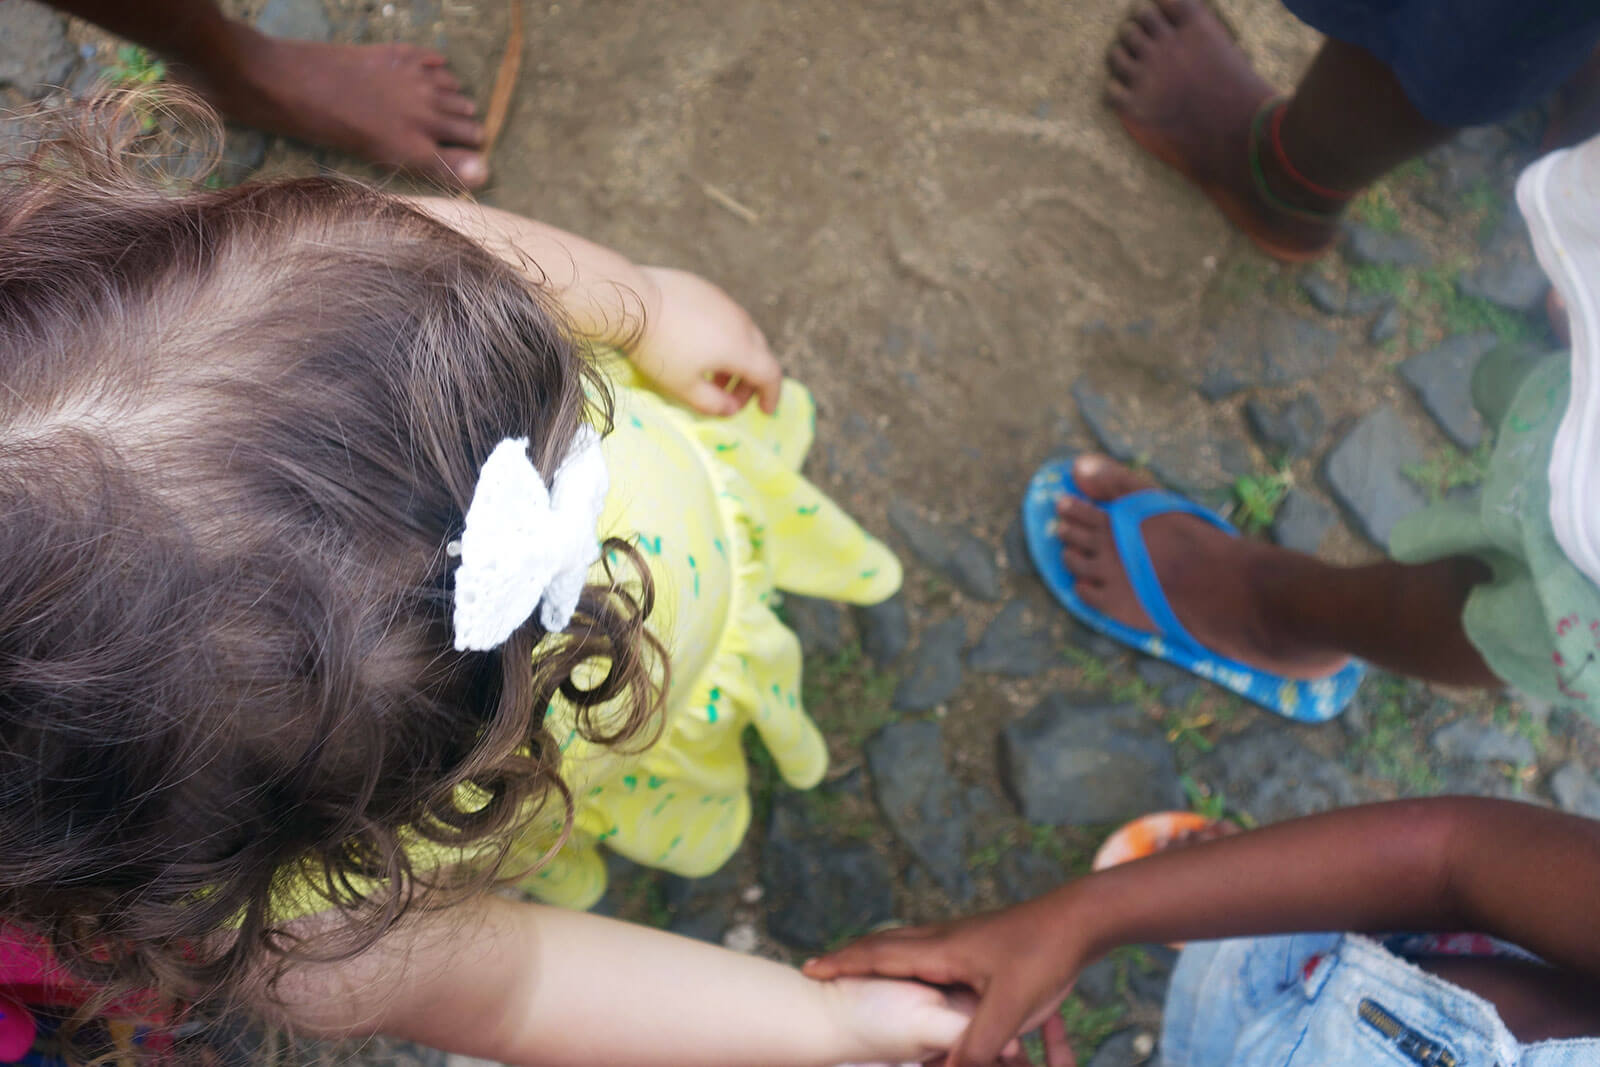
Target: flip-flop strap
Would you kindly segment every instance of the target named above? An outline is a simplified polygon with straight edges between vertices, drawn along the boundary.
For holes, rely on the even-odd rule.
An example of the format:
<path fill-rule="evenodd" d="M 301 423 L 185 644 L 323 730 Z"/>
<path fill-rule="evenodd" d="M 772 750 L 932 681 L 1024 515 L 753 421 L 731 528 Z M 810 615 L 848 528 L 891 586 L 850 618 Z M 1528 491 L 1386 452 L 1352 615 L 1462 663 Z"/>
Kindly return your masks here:
<path fill-rule="evenodd" d="M 1233 526 L 1206 508 L 1168 491 L 1152 489 L 1136 492 L 1101 505 L 1109 517 L 1112 534 L 1122 563 L 1136 598 L 1162 638 L 1185 647 L 1190 652 L 1208 656 L 1212 654 L 1190 636 L 1172 610 L 1155 571 L 1142 534 L 1142 522 L 1160 515 L 1178 513 L 1191 515 L 1233 535 L 1238 534 Z"/>

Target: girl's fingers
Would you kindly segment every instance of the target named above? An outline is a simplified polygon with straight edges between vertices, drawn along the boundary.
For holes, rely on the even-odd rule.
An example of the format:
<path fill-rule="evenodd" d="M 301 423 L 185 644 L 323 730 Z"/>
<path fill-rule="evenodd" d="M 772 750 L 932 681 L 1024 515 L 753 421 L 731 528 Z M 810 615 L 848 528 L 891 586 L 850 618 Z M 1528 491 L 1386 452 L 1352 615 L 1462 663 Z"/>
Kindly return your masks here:
<path fill-rule="evenodd" d="M 1040 1030 L 1044 1047 L 1046 1067 L 1076 1067 L 1076 1058 L 1066 1033 L 1064 1020 L 1058 1011 L 1053 1011 Z"/>
<path fill-rule="evenodd" d="M 684 400 L 697 411 L 703 414 L 719 416 L 730 416 L 736 413 L 741 406 L 734 396 L 720 388 L 713 381 L 702 379 L 692 384 L 688 389 Z"/>
<path fill-rule="evenodd" d="M 1027 1005 L 1013 988 L 1002 980 L 997 980 L 985 993 L 961 1041 L 952 1051 L 949 1061 L 951 1067 L 987 1067 L 999 1059 L 1004 1049 L 1017 1037 L 1027 1013 Z"/>
<path fill-rule="evenodd" d="M 774 413 L 778 403 L 783 377 L 782 368 L 758 333 L 754 344 L 745 349 L 736 371 L 746 384 L 753 386 L 760 399 L 761 409 L 768 414 Z"/>

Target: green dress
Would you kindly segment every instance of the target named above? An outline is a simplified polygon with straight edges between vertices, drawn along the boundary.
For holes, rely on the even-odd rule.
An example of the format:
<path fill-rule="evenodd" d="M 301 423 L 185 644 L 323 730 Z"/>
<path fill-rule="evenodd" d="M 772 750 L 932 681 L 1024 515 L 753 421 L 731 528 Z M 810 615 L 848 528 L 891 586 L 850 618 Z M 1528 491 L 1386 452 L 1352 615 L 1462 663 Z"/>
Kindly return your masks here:
<path fill-rule="evenodd" d="M 1600 719 L 1600 590 L 1562 553 L 1549 518 L 1550 494 L 1547 473 L 1555 434 L 1568 405 L 1570 357 L 1564 352 L 1533 359 L 1503 349 L 1482 359 L 1473 378 L 1474 403 L 1497 433 L 1480 499 L 1470 503 L 1433 505 L 1402 520 L 1391 533 L 1390 552 L 1400 562 L 1419 563 L 1461 554 L 1480 558 L 1492 570 L 1492 579 L 1472 589 L 1463 610 L 1462 627 L 1491 670 L 1511 685 L 1537 698 L 1579 708 Z"/>

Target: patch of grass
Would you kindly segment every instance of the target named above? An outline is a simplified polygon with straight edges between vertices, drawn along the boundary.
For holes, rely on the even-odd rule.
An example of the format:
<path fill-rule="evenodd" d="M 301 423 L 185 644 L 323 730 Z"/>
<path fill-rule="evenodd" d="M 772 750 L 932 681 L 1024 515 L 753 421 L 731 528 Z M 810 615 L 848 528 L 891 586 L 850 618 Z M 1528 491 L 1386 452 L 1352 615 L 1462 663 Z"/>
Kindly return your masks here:
<path fill-rule="evenodd" d="M 774 791 L 780 778 L 774 759 L 765 745 L 758 730 L 752 725 L 745 728 L 742 738 L 743 746 L 749 768 L 749 786 L 752 798 L 752 817 L 755 825 L 766 825 L 770 816 Z"/>
<path fill-rule="evenodd" d="M 1353 740 L 1350 750 L 1370 774 L 1396 782 L 1408 795 L 1436 793 L 1443 783 L 1420 748 L 1416 729 L 1417 711 L 1410 706 L 1409 691 L 1404 680 L 1392 676 L 1376 675 L 1368 680 L 1363 697 L 1369 719 L 1367 730 Z"/>
<path fill-rule="evenodd" d="M 831 827 L 839 837 L 868 842 L 876 836 L 881 828 L 871 813 L 870 807 L 865 800 L 851 798 L 839 793 L 832 793 L 821 790 L 810 790 L 801 794 L 808 814 L 814 822 Z"/>
<path fill-rule="evenodd" d="M 148 86 L 163 81 L 167 73 L 164 63 L 144 49 L 134 45 L 125 45 L 117 49 L 114 63 L 105 70 L 105 77 L 115 85 L 128 88 Z"/>
<path fill-rule="evenodd" d="M 1207 710 L 1192 712 L 1186 710 L 1183 712 L 1170 714 L 1164 723 L 1167 741 L 1174 746 L 1181 747 L 1187 746 L 1201 753 L 1207 753 L 1213 750 L 1214 744 L 1200 731 L 1216 724 L 1217 720 L 1214 714 Z"/>
<path fill-rule="evenodd" d="M 1389 264 L 1362 264 L 1350 268 L 1348 283 L 1351 289 L 1364 294 L 1385 294 L 1399 299 L 1406 294 L 1410 283 L 1407 274 L 1401 267 Z"/>
<path fill-rule="evenodd" d="M 1411 322 L 1408 327 L 1406 332 L 1408 347 L 1413 350 L 1419 350 L 1427 344 L 1427 328 L 1421 322 Z"/>
<path fill-rule="evenodd" d="M 1465 211 L 1480 215 L 1490 214 L 1498 211 L 1503 205 L 1503 200 L 1486 178 L 1479 177 L 1461 195 L 1461 206 Z"/>
<path fill-rule="evenodd" d="M 1081 672 L 1084 684 L 1091 688 L 1107 688 L 1111 681 L 1111 668 L 1106 662 L 1084 649 L 1070 646 L 1063 649 L 1063 656 Z"/>
<path fill-rule="evenodd" d="M 1478 178 L 1461 194 L 1460 201 L 1463 212 L 1468 217 L 1476 220 L 1476 233 L 1480 242 L 1486 242 L 1492 237 L 1507 209 L 1506 200 L 1487 179 Z"/>
<path fill-rule="evenodd" d="M 1065 1026 L 1067 1035 L 1080 1063 L 1085 1063 L 1106 1039 L 1121 1028 L 1127 1012 L 1127 1005 L 1114 1003 L 1092 1008 L 1079 997 L 1075 995 L 1067 998 L 1061 1005 L 1060 1014 Z"/>
<path fill-rule="evenodd" d="M 1391 193 L 1386 185 L 1380 185 L 1373 188 L 1355 202 L 1351 210 L 1352 216 L 1359 221 L 1383 233 L 1398 233 L 1402 228 L 1402 219 L 1397 205 Z"/>
<path fill-rule="evenodd" d="M 1452 446 L 1446 446 L 1436 451 L 1422 462 L 1406 466 L 1403 470 L 1406 477 L 1427 493 L 1433 502 L 1437 502 L 1453 489 L 1481 484 L 1486 476 L 1492 448 L 1491 440 L 1486 437 L 1472 453 L 1465 453 Z"/>
<path fill-rule="evenodd" d="M 1389 175 L 1389 182 L 1401 182 L 1413 180 L 1425 177 L 1428 172 L 1428 167 L 1421 157 L 1414 157 L 1392 170 Z"/>
<path fill-rule="evenodd" d="M 968 854 L 967 861 L 969 869 L 976 873 L 988 872 L 995 869 L 1012 844 L 1008 839 L 1001 837 L 975 849 Z"/>
<path fill-rule="evenodd" d="M 1494 722 L 1503 727 L 1509 727 L 1513 732 L 1527 740 L 1533 747 L 1536 753 L 1542 753 L 1549 740 L 1549 731 L 1547 723 L 1537 718 L 1528 711 L 1513 704 L 1502 702 L 1496 704 L 1492 713 Z"/>
<path fill-rule="evenodd" d="M 826 735 L 840 739 L 855 749 L 876 731 L 899 719 L 890 702 L 897 682 L 894 676 L 876 669 L 857 646 L 851 646 L 832 658 L 808 663 L 803 682 L 804 703 Z"/>
<path fill-rule="evenodd" d="M 133 45 L 125 45 L 117 49 L 115 62 L 104 72 L 104 82 L 110 86 L 133 90 L 148 87 L 164 80 L 167 72 L 164 63 L 140 47 Z M 143 101 L 136 101 L 134 111 L 139 120 L 142 133 L 149 134 L 158 127 L 156 110 Z"/>
<path fill-rule="evenodd" d="M 1433 311 L 1439 325 L 1446 334 L 1493 332 L 1504 342 L 1515 344 L 1531 343 L 1541 336 L 1540 328 L 1532 317 L 1500 308 L 1481 298 L 1463 294 L 1458 287 L 1459 267 L 1432 267 L 1416 273 L 1416 282 L 1419 302 Z"/>
<path fill-rule="evenodd" d="M 1232 484 L 1235 503 L 1233 516 L 1235 523 L 1250 533 L 1269 527 L 1293 483 L 1292 473 L 1286 465 L 1271 472 L 1241 476 Z"/>
<path fill-rule="evenodd" d="M 628 886 L 619 908 L 619 915 L 637 922 L 660 929 L 665 929 L 673 920 L 673 912 L 666 902 L 665 889 L 653 871 L 638 877 Z"/>
<path fill-rule="evenodd" d="M 1127 703 L 1142 706 L 1153 703 L 1157 700 L 1159 692 L 1156 687 L 1138 677 L 1132 677 L 1111 682 L 1107 693 L 1115 703 Z"/>
<path fill-rule="evenodd" d="M 1034 855 L 1052 862 L 1061 867 L 1069 878 L 1081 877 L 1089 872 L 1095 850 L 1109 833 L 1109 829 L 1103 832 L 1092 828 L 1073 828 L 1028 824 L 1025 830 L 1025 845 Z"/>
<path fill-rule="evenodd" d="M 1180 778 L 1180 784 L 1184 791 L 1190 810 L 1214 822 L 1226 818 L 1228 811 L 1228 804 L 1225 796 L 1219 791 L 1214 790 L 1196 780 L 1190 774 L 1183 774 Z"/>

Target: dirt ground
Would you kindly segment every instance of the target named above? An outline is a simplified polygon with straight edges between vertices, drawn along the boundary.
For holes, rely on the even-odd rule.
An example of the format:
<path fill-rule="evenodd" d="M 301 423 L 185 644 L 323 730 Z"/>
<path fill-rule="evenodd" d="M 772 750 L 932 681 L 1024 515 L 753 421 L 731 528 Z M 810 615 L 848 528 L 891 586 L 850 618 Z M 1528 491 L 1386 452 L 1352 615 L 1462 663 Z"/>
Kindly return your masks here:
<path fill-rule="evenodd" d="M 1067 389 L 1084 370 L 1104 371 L 1103 386 L 1179 408 L 1174 371 L 1186 363 L 1204 324 L 1201 309 L 1242 242 L 1197 197 L 1135 149 L 1100 102 L 1103 49 L 1126 5 L 1120 1 L 975 0 L 969 3 L 723 2 L 716 4 L 570 0 L 529 5 L 522 76 L 482 199 L 608 243 L 638 260 L 692 269 L 722 284 L 755 314 L 790 373 L 810 385 L 822 405 L 820 476 L 878 531 L 886 501 L 899 495 L 998 535 L 1034 462 L 1060 447 L 1075 420 Z M 505 9 L 492 1 L 429 3 L 352 9 L 347 34 L 437 42 L 483 99 L 504 45 Z M 1287 83 L 1309 58 L 1316 39 L 1271 0 L 1240 0 L 1226 12 L 1270 74 Z"/>
<path fill-rule="evenodd" d="M 683 266 L 718 281 L 754 312 L 791 374 L 810 384 L 821 404 L 822 477 L 876 530 L 886 501 L 900 495 L 995 535 L 1008 519 L 1033 464 L 1060 446 L 1073 416 L 1067 388 L 1085 369 L 1108 369 L 1107 384 L 1137 391 L 1164 383 L 1193 343 L 1202 302 L 1238 239 L 1185 188 L 1137 152 L 1101 104 L 1102 50 L 1125 6 L 1120 0 L 1082 2 L 867 3 L 833 0 L 800 4 L 569 2 L 533 9 L 524 75 L 484 200 L 599 238 L 644 261 Z M 1233 18 L 1286 78 L 1308 58 L 1313 41 L 1271 0 L 1240 5 Z M 1147 324 L 1122 367 L 1083 327 Z M 451 56 L 494 43 L 450 34 Z"/>

